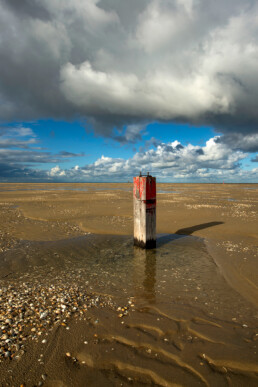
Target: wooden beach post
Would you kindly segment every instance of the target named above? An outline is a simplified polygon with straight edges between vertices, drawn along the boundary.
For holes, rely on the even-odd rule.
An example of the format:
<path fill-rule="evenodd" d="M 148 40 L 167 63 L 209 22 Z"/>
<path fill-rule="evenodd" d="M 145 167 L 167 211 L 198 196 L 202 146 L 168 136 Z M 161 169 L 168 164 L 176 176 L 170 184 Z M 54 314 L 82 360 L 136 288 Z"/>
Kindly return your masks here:
<path fill-rule="evenodd" d="M 148 174 L 142 176 L 140 172 L 140 176 L 134 177 L 133 181 L 134 185 L 133 190 L 134 214 L 134 245 L 147 249 L 156 248 L 156 178 Z"/>

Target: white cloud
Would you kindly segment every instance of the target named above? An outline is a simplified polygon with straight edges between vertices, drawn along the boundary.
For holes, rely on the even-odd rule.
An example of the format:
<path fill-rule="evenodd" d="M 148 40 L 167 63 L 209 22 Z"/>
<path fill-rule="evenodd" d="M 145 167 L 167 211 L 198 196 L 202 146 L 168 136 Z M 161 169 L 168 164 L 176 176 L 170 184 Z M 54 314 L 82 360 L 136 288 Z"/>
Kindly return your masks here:
<path fill-rule="evenodd" d="M 48 176 L 55 177 L 62 177 L 66 175 L 66 173 L 63 169 L 62 171 L 59 166 L 56 166 L 52 168 L 51 169 L 48 174 L 50 175 Z"/>
<path fill-rule="evenodd" d="M 257 167 L 250 171 L 244 171 L 240 166 L 241 161 L 248 155 L 241 151 L 234 151 L 225 144 L 218 142 L 218 137 L 214 137 L 207 141 L 203 147 L 197 146 L 190 144 L 184 147 L 177 141 L 159 144 L 155 149 L 150 149 L 144 152 L 136 152 L 133 157 L 128 159 L 106 157 L 103 155 L 93 163 L 81 167 L 77 166 L 65 171 L 65 175 L 68 180 L 83 181 L 126 181 L 131 180 L 133 175 L 138 175 L 140 170 L 145 173 L 149 172 L 157 176 L 159 181 L 197 181 L 201 182 L 226 180 L 234 182 L 241 181 L 258 181 Z M 61 170 L 59 167 L 51 168 L 51 176 L 65 176 L 60 174 Z"/>
<path fill-rule="evenodd" d="M 183 117 L 188 120 L 197 120 L 199 116 L 203 114 L 207 111 L 212 110 L 217 113 L 223 113 L 227 112 L 229 104 L 228 99 L 220 96 L 219 86 L 216 82 L 212 83 L 206 75 L 200 75 L 199 73 L 181 78 L 174 76 L 167 70 L 150 72 L 141 78 L 132 73 L 122 73 L 114 72 L 108 73 L 96 71 L 88 61 L 79 66 L 80 67 L 70 64 L 65 65 L 61 71 L 61 87 L 65 95 L 69 100 L 89 114 L 93 112 L 97 115 L 106 114 L 112 114 L 117 115 L 122 114 L 128 117 L 140 117 L 146 120 L 151 116 L 151 119 L 168 120 L 172 120 L 179 117 Z"/>
<path fill-rule="evenodd" d="M 244 170 L 241 163 L 249 154 L 231 146 L 232 138 L 225 142 L 223 137 L 215 136 L 207 141 L 204 146 L 200 146 L 189 144 L 184 146 L 177 140 L 166 143 L 162 143 L 152 138 L 150 144 L 150 148 L 144 151 L 138 151 L 130 158 L 114 158 L 103 155 L 92 163 L 82 166 L 77 164 L 70 169 L 60 168 L 59 163 L 80 155 L 63 151 L 56 154 L 29 149 L 12 149 L 11 144 L 9 150 L 0 145 L 0 179 L 19 181 L 97 181 L 130 181 L 134 175 L 138 175 L 140 170 L 144 173 L 149 172 L 157 177 L 158 181 L 183 182 L 215 182 L 223 180 L 230 182 L 258 182 L 258 167 L 250 170 Z M 35 169 L 40 164 L 48 164 L 55 163 L 56 165 L 49 170 Z M 250 160 L 255 162 L 257 158 Z"/>

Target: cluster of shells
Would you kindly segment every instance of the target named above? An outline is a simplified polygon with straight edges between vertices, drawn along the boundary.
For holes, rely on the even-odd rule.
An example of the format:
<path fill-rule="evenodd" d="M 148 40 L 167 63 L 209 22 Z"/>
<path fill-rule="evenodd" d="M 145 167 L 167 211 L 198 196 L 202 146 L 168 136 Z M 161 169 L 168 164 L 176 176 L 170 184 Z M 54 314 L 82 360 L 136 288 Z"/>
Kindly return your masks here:
<path fill-rule="evenodd" d="M 111 300 L 87 293 L 82 287 L 72 283 L 62 284 L 58 283 L 49 285 L 37 283 L 30 283 L 24 282 L 16 285 L 7 284 L 0 287 L 0 361 L 4 358 L 8 358 L 12 359 L 21 357 L 24 352 L 26 341 L 30 339 L 44 343 L 46 342 L 45 333 L 56 324 L 61 324 L 65 326 L 69 329 L 67 322 L 72 315 L 82 315 L 89 308 L 96 306 L 104 307 L 105 306 L 112 306 Z"/>

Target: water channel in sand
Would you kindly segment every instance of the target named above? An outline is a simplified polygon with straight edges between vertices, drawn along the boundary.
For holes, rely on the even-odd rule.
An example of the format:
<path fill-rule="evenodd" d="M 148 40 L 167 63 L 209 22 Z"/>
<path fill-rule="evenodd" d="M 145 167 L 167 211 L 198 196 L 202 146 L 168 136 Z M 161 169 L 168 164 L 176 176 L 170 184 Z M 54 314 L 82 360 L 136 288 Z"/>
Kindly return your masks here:
<path fill-rule="evenodd" d="M 80 294 L 94 294 L 109 300 L 112 307 L 93 307 L 72 322 L 68 342 L 64 336 L 69 334 L 53 331 L 50 341 L 51 354 L 55 352 L 56 360 L 50 354 L 39 371 L 48 375 L 46 385 L 55 385 L 56 375 L 61 386 L 108 385 L 141 385 L 145 384 L 195 386 L 207 385 L 214 386 L 256 386 L 258 382 L 257 345 L 258 333 L 257 329 L 258 315 L 253 306 L 227 284 L 207 250 L 203 240 L 192 236 L 176 235 L 159 235 L 157 248 L 153 250 L 143 250 L 132 246 L 132 237 L 90 234 L 83 237 L 52 242 L 31 242 L 21 241 L 14 249 L 1 253 L 1 288 L 18 289 L 21 296 L 27 285 L 36 286 L 39 294 L 44 290 L 45 299 L 53 295 L 52 286 L 56 284 L 56 289 L 80 287 Z M 74 367 L 64 359 L 68 349 L 76 360 Z M 4 384 L 10 383 L 8 372 L 2 367 Z M 21 361 L 15 365 L 18 374 L 19 365 L 23 367 Z M 33 381 L 27 380 L 27 385 L 33 385 Z M 81 296 L 77 296 L 79 308 Z"/>

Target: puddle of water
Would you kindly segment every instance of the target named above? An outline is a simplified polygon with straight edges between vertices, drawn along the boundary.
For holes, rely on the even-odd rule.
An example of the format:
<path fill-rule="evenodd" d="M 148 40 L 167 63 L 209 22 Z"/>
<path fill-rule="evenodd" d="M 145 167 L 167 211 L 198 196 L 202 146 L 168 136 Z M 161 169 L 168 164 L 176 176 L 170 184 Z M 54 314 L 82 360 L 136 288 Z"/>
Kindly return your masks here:
<path fill-rule="evenodd" d="M 91 190 L 94 191 L 103 191 L 110 190 L 123 191 L 132 192 L 133 190 L 132 188 L 128 187 L 118 187 L 120 188 L 116 187 L 91 187 Z"/>
<path fill-rule="evenodd" d="M 33 188 L 23 189 L 25 188 L 19 189 L 20 188 L 14 189 L 0 189 L 0 192 L 7 192 L 16 191 L 14 192 L 23 191 L 63 191 L 67 190 L 70 191 L 104 191 L 109 190 L 124 191 L 128 191 L 128 192 L 132 191 L 132 188 L 126 187 L 114 188 L 116 187 L 92 187 L 88 188 L 76 187 L 60 187 L 52 188 L 48 187 L 44 188 L 37 188 L 31 187 Z"/>
<path fill-rule="evenodd" d="M 53 188 L 49 187 L 43 188 L 32 187 L 27 189 L 25 188 L 18 189 L 20 188 L 14 189 L 0 189 L 0 192 L 23 191 L 60 191 L 64 190 L 73 191 L 110 191 L 108 190 L 115 191 L 122 191 L 131 192 L 134 190 L 130 187 L 90 187 L 86 188 L 82 187 L 59 187 Z M 164 194 L 171 193 L 180 194 L 181 192 L 182 191 L 164 190 L 157 190 L 157 193 Z"/>
<path fill-rule="evenodd" d="M 48 187 L 44 188 L 35 188 L 31 187 L 33 188 L 23 189 L 18 189 L 20 188 L 14 189 L 3 189 L 5 190 L 0 189 L 0 192 L 4 192 L 15 191 L 15 192 L 22 191 L 54 191 L 59 190 L 78 191 L 88 191 L 88 188 L 82 188 L 64 187 L 60 187 L 52 188 Z"/>
<path fill-rule="evenodd" d="M 176 191 L 162 190 L 157 190 L 157 193 L 167 194 L 168 193 L 173 193 L 180 194 L 181 192 L 180 191 Z"/>
<path fill-rule="evenodd" d="M 143 250 L 132 246 L 132 237 L 126 236 L 89 235 L 75 239 L 55 242 L 22 242 L 18 248 L 0 255 L 1 279 L 1 286 L 35 283 L 39 294 L 43 288 L 46 299 L 53 296 L 53 287 L 56 283 L 59 288 L 79 286 L 78 305 L 83 294 L 94 293 L 110 297 L 119 308 L 111 313 L 102 308 L 90 311 L 90 325 L 83 328 L 84 335 L 88 333 L 90 346 L 84 347 L 77 336 L 73 338 L 77 344 L 76 355 L 83 368 L 86 363 L 88 375 L 99 375 L 91 385 L 103 385 L 103 376 L 105 385 L 118 385 L 111 382 L 129 384 L 134 381 L 137 385 L 145 384 L 171 385 L 175 383 L 194 386 L 205 385 L 241 385 L 245 381 L 248 386 L 255 386 L 257 379 L 256 329 L 257 323 L 252 306 L 228 285 L 217 269 L 202 240 L 191 236 L 175 235 L 161 235 L 158 239 L 157 248 L 152 250 Z M 94 337 L 101 337 L 96 346 Z"/>

